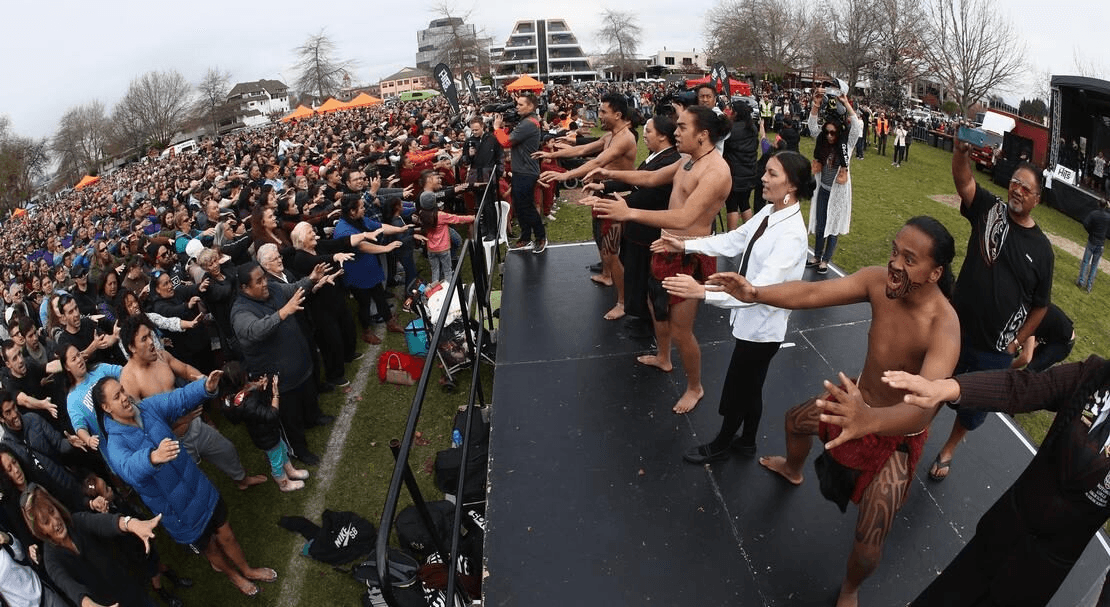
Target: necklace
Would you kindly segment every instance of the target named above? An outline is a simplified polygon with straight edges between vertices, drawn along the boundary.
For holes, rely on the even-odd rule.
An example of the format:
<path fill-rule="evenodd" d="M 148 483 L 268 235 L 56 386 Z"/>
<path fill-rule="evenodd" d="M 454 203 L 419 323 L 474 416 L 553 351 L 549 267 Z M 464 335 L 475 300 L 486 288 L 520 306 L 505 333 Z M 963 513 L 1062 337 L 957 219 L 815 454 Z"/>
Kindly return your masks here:
<path fill-rule="evenodd" d="M 696 163 L 708 154 L 712 152 L 716 148 L 711 148 L 710 150 L 704 153 L 700 156 L 698 158 L 689 160 L 683 167 L 684 171 L 690 171 Z"/>

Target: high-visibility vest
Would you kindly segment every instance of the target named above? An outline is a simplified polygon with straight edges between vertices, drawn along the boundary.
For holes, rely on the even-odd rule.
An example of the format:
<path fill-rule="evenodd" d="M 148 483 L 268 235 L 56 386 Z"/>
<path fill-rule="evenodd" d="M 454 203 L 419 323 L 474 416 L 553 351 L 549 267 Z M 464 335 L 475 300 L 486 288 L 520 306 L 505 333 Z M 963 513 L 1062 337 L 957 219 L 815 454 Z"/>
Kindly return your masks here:
<path fill-rule="evenodd" d="M 888 121 L 884 118 L 878 118 L 876 122 L 876 126 L 875 131 L 877 135 L 887 135 L 889 132 L 889 128 Z"/>

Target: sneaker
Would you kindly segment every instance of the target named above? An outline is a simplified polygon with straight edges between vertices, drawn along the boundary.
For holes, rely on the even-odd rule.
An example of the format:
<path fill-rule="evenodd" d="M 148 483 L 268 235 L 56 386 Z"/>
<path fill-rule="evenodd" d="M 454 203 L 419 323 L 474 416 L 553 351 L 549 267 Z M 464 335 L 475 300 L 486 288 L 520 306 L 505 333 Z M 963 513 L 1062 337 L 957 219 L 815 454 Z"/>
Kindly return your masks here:
<path fill-rule="evenodd" d="M 535 254 L 540 254 L 544 252 L 546 248 L 547 244 L 547 239 L 541 239 L 537 240 L 532 251 Z"/>
<path fill-rule="evenodd" d="M 530 249 L 534 246 L 532 242 L 521 240 L 517 240 L 508 250 L 523 250 Z"/>
<path fill-rule="evenodd" d="M 350 385 L 350 381 L 345 377 L 341 377 L 330 382 L 337 388 L 342 388 L 346 387 Z"/>
<path fill-rule="evenodd" d="M 547 220 L 551 222 L 556 221 L 555 213 L 551 213 L 546 216 Z"/>

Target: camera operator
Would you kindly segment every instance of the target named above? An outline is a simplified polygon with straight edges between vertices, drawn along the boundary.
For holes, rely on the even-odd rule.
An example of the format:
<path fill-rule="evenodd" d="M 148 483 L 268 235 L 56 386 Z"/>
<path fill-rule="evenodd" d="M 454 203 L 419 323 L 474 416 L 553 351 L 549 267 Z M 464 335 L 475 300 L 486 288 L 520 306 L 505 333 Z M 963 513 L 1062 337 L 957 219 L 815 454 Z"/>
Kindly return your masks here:
<path fill-rule="evenodd" d="M 547 244 L 545 227 L 539 214 L 534 205 L 534 190 L 540 174 L 538 161 L 531 156 L 539 150 L 541 137 L 539 120 L 535 113 L 537 105 L 535 96 L 529 92 L 516 97 L 516 108 L 520 118 L 518 123 L 504 139 L 498 137 L 504 147 L 511 147 L 511 195 L 514 212 L 521 227 L 520 239 L 514 244 L 513 249 L 531 248 L 537 254 L 544 252 Z M 504 116 L 500 114 L 494 118 L 494 129 L 501 129 L 504 122 Z M 530 243 L 533 233 L 535 234 L 535 244 Z"/>
<path fill-rule="evenodd" d="M 462 162 L 467 166 L 466 183 L 472 187 L 481 187 L 485 197 L 481 200 L 475 200 L 475 194 L 468 192 L 465 197 L 473 202 L 475 210 L 482 206 L 483 212 L 481 219 L 484 234 L 497 234 L 497 209 L 494 204 L 496 189 L 482 186 L 491 180 L 496 168 L 503 163 L 503 150 L 492 133 L 487 131 L 485 122 L 479 114 L 470 119 L 471 136 L 464 142 Z"/>

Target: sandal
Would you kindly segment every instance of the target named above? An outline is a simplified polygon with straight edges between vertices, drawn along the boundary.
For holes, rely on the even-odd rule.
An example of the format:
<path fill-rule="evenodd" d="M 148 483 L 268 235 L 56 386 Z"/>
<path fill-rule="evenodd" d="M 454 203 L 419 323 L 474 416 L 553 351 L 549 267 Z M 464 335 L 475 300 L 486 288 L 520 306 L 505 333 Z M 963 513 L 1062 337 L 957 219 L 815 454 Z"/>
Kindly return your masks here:
<path fill-rule="evenodd" d="M 935 482 L 940 482 L 947 478 L 952 460 L 941 460 L 939 454 L 933 464 L 928 474 L 930 479 Z M 943 475 L 939 474 L 941 471 L 945 471 Z"/>
<path fill-rule="evenodd" d="M 270 568 L 263 568 L 262 570 L 266 573 L 265 577 L 253 578 L 246 578 L 252 581 L 271 583 L 277 581 L 278 575 L 276 571 Z"/>
<path fill-rule="evenodd" d="M 241 578 L 246 582 L 247 586 L 242 586 L 237 583 L 235 583 L 236 588 L 245 596 L 253 598 L 259 594 L 260 590 L 258 586 L 246 578 Z"/>
<path fill-rule="evenodd" d="M 818 265 L 819 261 L 816 257 L 809 257 L 806 262 L 805 267 L 809 268 L 814 267 Z"/>
<path fill-rule="evenodd" d="M 827 262 L 822 261 L 817 265 L 816 272 L 819 274 L 823 274 L 827 273 L 828 269 Z"/>

